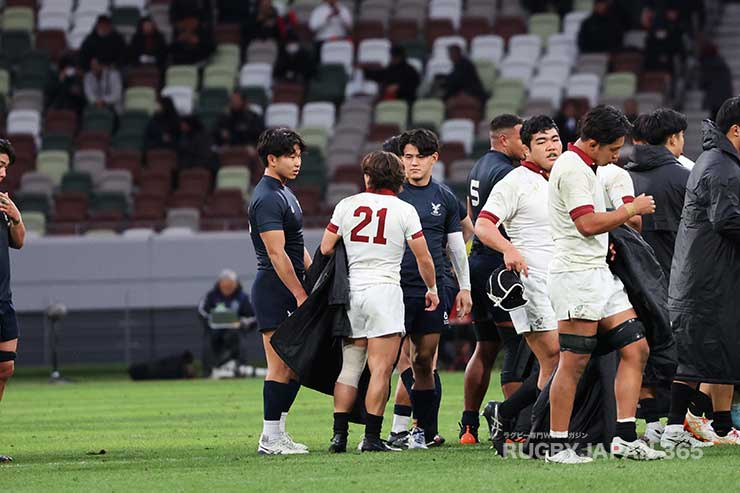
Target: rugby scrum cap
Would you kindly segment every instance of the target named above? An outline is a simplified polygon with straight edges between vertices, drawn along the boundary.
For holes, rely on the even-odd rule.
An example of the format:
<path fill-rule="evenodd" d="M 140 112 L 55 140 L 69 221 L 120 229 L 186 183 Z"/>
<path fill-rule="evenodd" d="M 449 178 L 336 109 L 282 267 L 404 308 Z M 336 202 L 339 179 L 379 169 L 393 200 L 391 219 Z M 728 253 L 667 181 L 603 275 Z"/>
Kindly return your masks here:
<path fill-rule="evenodd" d="M 488 298 L 493 302 L 495 306 L 508 312 L 524 306 L 529 302 L 524 293 L 524 287 L 518 274 L 512 270 L 507 270 L 504 265 L 494 271 L 487 281 L 486 290 Z"/>

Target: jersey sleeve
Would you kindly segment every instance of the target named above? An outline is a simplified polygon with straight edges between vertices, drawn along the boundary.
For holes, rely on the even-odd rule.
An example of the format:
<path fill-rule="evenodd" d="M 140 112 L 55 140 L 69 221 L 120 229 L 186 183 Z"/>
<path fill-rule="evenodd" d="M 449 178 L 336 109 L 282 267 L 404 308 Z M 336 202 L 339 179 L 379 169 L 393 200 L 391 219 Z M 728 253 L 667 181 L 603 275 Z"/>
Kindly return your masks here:
<path fill-rule="evenodd" d="M 341 228 L 343 216 L 344 205 L 345 201 L 343 200 L 336 205 L 329 223 L 326 229 L 333 233 L 341 236 L 342 234 Z"/>
<path fill-rule="evenodd" d="M 466 218 L 468 213 L 466 204 L 463 201 L 457 200 L 457 202 L 459 210 L 458 215 L 461 222 Z"/>
<path fill-rule="evenodd" d="M 258 233 L 285 229 L 283 221 L 286 205 L 285 201 L 281 197 L 276 194 L 270 194 L 255 203 L 251 212 L 254 218 Z"/>
<path fill-rule="evenodd" d="M 481 218 L 489 220 L 497 226 L 513 217 L 517 207 L 518 198 L 515 187 L 510 184 L 508 180 L 500 180 L 493 188 L 479 216 Z"/>
<path fill-rule="evenodd" d="M 575 169 L 561 177 L 559 185 L 559 191 L 572 220 L 574 221 L 581 216 L 586 215 L 595 211 L 591 180 L 585 173 L 590 171 L 584 165 L 583 170 Z"/>
<path fill-rule="evenodd" d="M 630 176 L 626 170 L 617 167 L 607 187 L 607 193 L 614 208 L 617 209 L 623 205 L 634 201 L 635 193 L 634 185 Z"/>
<path fill-rule="evenodd" d="M 412 240 L 423 236 L 422 228 L 419 216 L 416 210 L 413 206 L 408 205 L 403 212 L 405 218 L 404 233 L 406 240 Z"/>

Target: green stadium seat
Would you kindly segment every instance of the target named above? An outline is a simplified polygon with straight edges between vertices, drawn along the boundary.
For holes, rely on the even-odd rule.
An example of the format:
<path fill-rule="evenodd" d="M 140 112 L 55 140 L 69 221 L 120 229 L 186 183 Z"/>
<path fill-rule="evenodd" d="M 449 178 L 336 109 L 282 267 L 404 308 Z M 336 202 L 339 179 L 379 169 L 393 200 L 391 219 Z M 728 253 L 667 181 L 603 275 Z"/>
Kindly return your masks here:
<path fill-rule="evenodd" d="M 104 191 L 93 193 L 92 201 L 90 205 L 90 210 L 92 213 L 109 212 L 120 212 L 126 216 L 128 209 L 128 199 L 122 192 Z"/>
<path fill-rule="evenodd" d="M 307 102 L 316 101 L 329 101 L 339 105 L 344 99 L 346 86 L 348 78 L 344 65 L 340 64 L 327 64 L 318 66 L 317 72 L 309 84 Z"/>
<path fill-rule="evenodd" d="M 400 43 L 400 44 L 405 50 L 407 58 L 411 58 L 420 60 L 423 62 L 427 59 L 428 55 L 428 49 L 425 41 L 421 40 L 407 40 Z"/>
<path fill-rule="evenodd" d="M 497 71 L 495 63 L 489 60 L 478 59 L 473 61 L 480 79 L 485 89 L 492 93 L 495 86 L 497 75 Z"/>
<path fill-rule="evenodd" d="M 245 197 L 247 196 L 251 179 L 251 173 L 249 168 L 240 166 L 226 166 L 219 169 L 216 179 L 216 189 L 235 189 L 240 190 Z"/>
<path fill-rule="evenodd" d="M 9 7 L 4 9 L 2 20 L 2 31 L 24 31 L 30 33 L 34 31 L 35 24 L 34 17 L 34 13 L 32 9 L 28 7 Z"/>
<path fill-rule="evenodd" d="M 574 11 L 578 11 L 591 12 L 593 8 L 593 0 L 575 0 L 573 8 Z"/>
<path fill-rule="evenodd" d="M 235 71 L 237 70 L 240 65 L 240 49 L 237 44 L 229 43 L 222 43 L 217 46 L 210 65 L 215 65 L 224 67 L 228 67 Z"/>
<path fill-rule="evenodd" d="M 46 234 L 46 217 L 44 213 L 32 210 L 28 210 L 23 213 L 23 222 L 27 231 L 31 231 L 38 234 L 42 236 Z"/>
<path fill-rule="evenodd" d="M 222 113 L 227 109 L 230 97 L 229 92 L 222 88 L 208 88 L 200 91 L 196 107 L 196 112 L 215 112 Z"/>
<path fill-rule="evenodd" d="M 507 102 L 512 106 L 517 108 L 517 112 L 521 107 L 525 97 L 525 89 L 522 81 L 514 79 L 497 79 L 494 85 L 492 99 L 496 101 L 502 101 Z"/>
<path fill-rule="evenodd" d="M 5 59 L 8 65 L 19 62 L 32 47 L 32 38 L 30 33 L 26 31 L 3 31 L 0 35 L 0 57 Z"/>
<path fill-rule="evenodd" d="M 382 101 L 376 105 L 374 113 L 374 122 L 380 124 L 397 124 L 400 130 L 405 130 L 408 116 L 408 102 L 397 100 L 391 101 Z"/>
<path fill-rule="evenodd" d="M 490 148 L 490 139 L 476 139 L 473 144 L 472 153 L 471 153 L 474 158 L 478 158 L 485 154 Z"/>
<path fill-rule="evenodd" d="M 486 120 L 490 121 L 496 116 L 506 113 L 511 114 L 517 114 L 521 108 L 515 101 L 504 99 L 491 99 L 486 103 L 485 114 Z"/>
<path fill-rule="evenodd" d="M 51 206 L 49 198 L 46 194 L 31 192 L 26 192 L 18 191 L 13 194 L 13 199 L 19 209 L 24 216 L 24 222 L 25 220 L 25 214 L 28 212 L 37 212 L 48 218 L 51 211 Z"/>
<path fill-rule="evenodd" d="M 82 130 L 91 130 L 105 132 L 109 134 L 113 133 L 114 123 L 114 114 L 108 109 L 89 106 L 84 110 Z"/>
<path fill-rule="evenodd" d="M 150 119 L 149 114 L 143 111 L 127 111 L 121 115 L 117 134 L 122 133 L 127 134 L 144 135 Z"/>
<path fill-rule="evenodd" d="M 195 92 L 198 86 L 198 71 L 196 65 L 172 65 L 167 69 L 165 78 L 167 86 L 184 86 L 192 88 Z"/>
<path fill-rule="evenodd" d="M 42 150 L 55 150 L 64 151 L 68 153 L 71 152 L 73 145 L 73 139 L 70 135 L 56 134 L 48 134 L 43 136 L 42 141 Z"/>
<path fill-rule="evenodd" d="M 142 150 L 144 143 L 144 134 L 133 131 L 118 131 L 111 141 L 111 147 L 114 149 L 121 149 Z"/>
<path fill-rule="evenodd" d="M 637 78 L 636 74 L 629 72 L 617 72 L 613 73 L 610 73 L 605 76 L 603 82 L 603 96 L 607 97 L 628 98 L 634 96 L 637 88 Z"/>
<path fill-rule="evenodd" d="M 63 175 L 70 170 L 70 160 L 68 152 L 56 150 L 46 150 L 38 153 L 36 160 L 36 169 L 50 177 L 55 186 L 59 186 L 61 183 Z"/>
<path fill-rule="evenodd" d="M 125 91 L 124 102 L 124 111 L 143 111 L 150 115 L 153 113 L 156 108 L 157 102 L 156 94 L 153 88 L 147 87 L 130 87 Z"/>
<path fill-rule="evenodd" d="M 550 35 L 560 32 L 560 20 L 558 15 L 554 13 L 538 13 L 531 16 L 529 20 L 529 33 L 539 35 L 543 42 L 546 43 Z"/>
<path fill-rule="evenodd" d="M 7 96 L 10 92 L 10 76 L 8 71 L 4 69 L 0 69 L 0 93 L 3 97 Z"/>
<path fill-rule="evenodd" d="M 93 182 L 90 173 L 73 171 L 69 171 L 62 176 L 61 188 L 62 192 L 81 192 L 89 196 L 93 189 Z"/>
<path fill-rule="evenodd" d="M 112 9 L 111 16 L 111 20 L 114 26 L 119 29 L 122 28 L 136 28 L 139 22 L 141 15 L 138 7 L 118 7 Z"/>
<path fill-rule="evenodd" d="M 444 103 L 438 99 L 417 99 L 412 107 L 412 114 L 411 119 L 413 126 L 417 127 L 425 125 L 430 125 L 434 129 L 439 129 L 445 117 L 445 110 Z"/>
<path fill-rule="evenodd" d="M 312 148 L 320 152 L 322 157 L 326 156 L 328 147 L 329 135 L 326 129 L 314 127 L 303 127 L 298 129 L 298 133 L 302 136 L 308 148 Z"/>
<path fill-rule="evenodd" d="M 256 104 L 262 107 L 264 109 L 269 103 L 271 101 L 263 87 L 246 87 L 244 88 L 240 88 L 240 92 L 245 98 L 249 104 Z"/>
<path fill-rule="evenodd" d="M 225 66 L 213 65 L 209 65 L 205 70 L 203 84 L 203 88 L 222 88 L 230 92 L 234 90 L 236 73 L 232 68 Z"/>

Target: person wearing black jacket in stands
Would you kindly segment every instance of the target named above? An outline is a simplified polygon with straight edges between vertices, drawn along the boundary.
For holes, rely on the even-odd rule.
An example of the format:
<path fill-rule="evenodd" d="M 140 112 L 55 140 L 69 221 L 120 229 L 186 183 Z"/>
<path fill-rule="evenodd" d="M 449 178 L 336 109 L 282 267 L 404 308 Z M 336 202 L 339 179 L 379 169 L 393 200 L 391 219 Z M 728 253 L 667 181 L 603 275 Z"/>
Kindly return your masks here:
<path fill-rule="evenodd" d="M 407 101 L 411 105 L 416 98 L 416 92 L 420 82 L 420 77 L 415 68 L 408 63 L 405 51 L 403 47 L 395 44 L 391 49 L 391 59 L 388 66 L 380 69 L 366 69 L 364 72 L 366 77 L 379 83 L 380 87 L 380 92 L 385 99 L 399 99 Z"/>
<path fill-rule="evenodd" d="M 444 98 L 445 100 L 462 92 L 484 101 L 488 96 L 483 86 L 478 74 L 475 66 L 463 53 L 460 47 L 456 45 L 451 45 L 448 49 L 449 57 L 453 64 L 452 72 L 446 77 Z"/>

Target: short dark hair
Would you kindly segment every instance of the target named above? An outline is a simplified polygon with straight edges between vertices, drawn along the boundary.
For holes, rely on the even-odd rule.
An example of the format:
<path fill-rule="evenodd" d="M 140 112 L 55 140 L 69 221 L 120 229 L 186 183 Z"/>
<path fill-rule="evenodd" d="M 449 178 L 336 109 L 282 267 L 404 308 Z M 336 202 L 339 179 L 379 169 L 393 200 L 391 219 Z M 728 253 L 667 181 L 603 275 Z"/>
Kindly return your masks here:
<path fill-rule="evenodd" d="M 0 139 L 0 154 L 6 154 L 9 159 L 9 165 L 11 165 L 15 162 L 16 156 L 15 151 L 12 145 L 9 140 L 5 139 Z"/>
<path fill-rule="evenodd" d="M 633 141 L 638 140 L 642 142 L 647 142 L 647 138 L 645 128 L 646 122 L 650 116 L 650 114 L 645 113 L 637 116 L 632 124 L 632 129 L 631 134 Z"/>
<path fill-rule="evenodd" d="M 607 105 L 598 105 L 587 112 L 581 122 L 580 138 L 583 140 L 594 140 L 600 145 L 608 144 L 613 142 L 620 138 L 630 134 L 632 126 L 629 121 L 623 113 L 615 107 Z"/>
<path fill-rule="evenodd" d="M 491 120 L 490 127 L 490 132 L 494 133 L 501 130 L 505 130 L 514 128 L 515 126 L 523 123 L 523 120 L 519 116 L 512 114 L 502 114 L 495 117 Z"/>
<path fill-rule="evenodd" d="M 399 147 L 399 143 L 400 135 L 396 135 L 389 138 L 383 142 L 382 146 L 382 150 L 386 152 L 390 152 L 400 157 L 401 153 Z"/>
<path fill-rule="evenodd" d="M 374 151 L 364 157 L 362 161 L 362 172 L 369 177 L 369 187 L 376 190 L 384 189 L 388 189 L 398 193 L 405 179 L 405 174 L 403 166 L 398 157 L 394 154 L 390 152 L 380 151 Z"/>
<path fill-rule="evenodd" d="M 716 124 L 719 130 L 724 134 L 728 132 L 732 126 L 736 124 L 740 125 L 740 96 L 736 96 L 728 99 L 723 103 L 717 113 L 716 120 Z"/>
<path fill-rule="evenodd" d="M 305 151 L 306 145 L 301 136 L 296 132 L 288 128 L 283 127 L 266 129 L 259 137 L 257 145 L 257 152 L 264 166 L 268 167 L 268 156 L 273 155 L 277 157 L 285 156 L 289 156 L 295 152 L 295 146 L 298 145 L 301 152 Z"/>
<path fill-rule="evenodd" d="M 642 128 L 641 133 L 645 136 L 644 141 L 651 145 L 664 145 L 670 136 L 686 130 L 688 125 L 686 116 L 672 109 L 666 108 L 659 108 L 652 112 L 642 124 Z"/>
<path fill-rule="evenodd" d="M 555 130 L 559 132 L 558 126 L 550 116 L 546 115 L 536 115 L 524 121 L 521 128 L 520 135 L 522 142 L 528 147 L 530 147 L 531 141 L 534 135 L 554 128 Z"/>
<path fill-rule="evenodd" d="M 399 136 L 398 147 L 399 155 L 403 155 L 406 145 L 412 145 L 417 148 L 421 156 L 429 156 L 439 151 L 440 146 L 438 136 L 430 130 L 421 128 L 423 129 L 413 129 L 405 131 Z"/>

